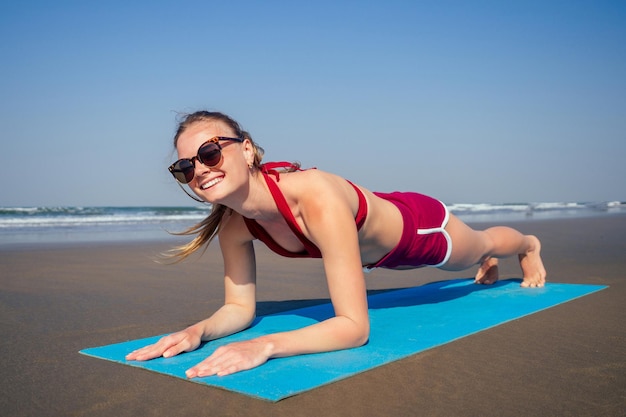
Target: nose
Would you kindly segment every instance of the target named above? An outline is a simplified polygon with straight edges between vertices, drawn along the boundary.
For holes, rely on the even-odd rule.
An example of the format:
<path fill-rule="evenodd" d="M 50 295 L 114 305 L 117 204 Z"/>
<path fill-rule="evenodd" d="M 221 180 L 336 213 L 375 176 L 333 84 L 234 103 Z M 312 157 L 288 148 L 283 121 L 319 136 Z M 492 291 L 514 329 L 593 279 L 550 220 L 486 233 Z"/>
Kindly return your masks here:
<path fill-rule="evenodd" d="M 194 157 L 194 165 L 193 163 L 194 169 L 194 178 L 198 178 L 198 177 L 211 172 L 211 168 L 201 162 L 197 157 Z"/>

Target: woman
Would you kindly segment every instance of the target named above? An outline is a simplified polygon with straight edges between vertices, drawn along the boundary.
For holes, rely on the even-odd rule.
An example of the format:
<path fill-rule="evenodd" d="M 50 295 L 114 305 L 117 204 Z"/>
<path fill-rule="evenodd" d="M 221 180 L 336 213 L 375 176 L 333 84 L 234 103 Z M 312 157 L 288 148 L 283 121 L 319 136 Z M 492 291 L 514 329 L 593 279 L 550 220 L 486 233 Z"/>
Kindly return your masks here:
<path fill-rule="evenodd" d="M 174 142 L 180 159 L 168 169 L 178 181 L 187 185 L 201 200 L 213 204 L 212 215 L 186 233 L 198 235 L 193 241 L 177 250 L 176 256 L 182 259 L 207 244 L 217 235 L 223 256 L 225 275 L 225 304 L 210 317 L 181 331 L 164 337 L 154 344 L 130 353 L 127 360 L 147 360 L 162 356 L 166 358 L 197 348 L 201 342 L 220 338 L 247 328 L 255 317 L 255 291 L 256 273 L 253 240 L 259 239 L 281 255 L 295 257 L 322 257 L 335 317 L 298 330 L 268 335 L 220 347 L 210 356 L 186 372 L 189 378 L 229 374 L 261 365 L 271 358 L 351 348 L 363 345 L 369 337 L 369 321 L 363 268 L 382 267 L 400 269 L 434 266 L 446 270 L 461 270 L 479 264 L 476 283 L 491 284 L 497 280 L 497 258 L 518 255 L 523 273 L 522 287 L 544 286 L 546 273 L 541 260 L 539 240 L 507 227 L 495 227 L 482 231 L 473 230 L 447 211 L 443 204 L 429 197 L 413 193 L 373 193 L 338 176 L 315 169 L 303 170 L 292 164 L 261 164 L 262 150 L 234 120 L 221 113 L 200 111 L 189 115 L 180 123 Z"/>

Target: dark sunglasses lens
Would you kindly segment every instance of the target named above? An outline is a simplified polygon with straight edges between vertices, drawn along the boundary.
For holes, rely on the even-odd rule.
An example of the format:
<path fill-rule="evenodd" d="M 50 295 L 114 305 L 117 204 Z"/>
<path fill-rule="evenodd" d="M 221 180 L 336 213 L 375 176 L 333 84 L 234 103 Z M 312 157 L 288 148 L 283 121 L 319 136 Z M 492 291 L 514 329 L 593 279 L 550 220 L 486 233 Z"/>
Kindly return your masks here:
<path fill-rule="evenodd" d="M 181 160 L 176 163 L 172 172 L 175 178 L 180 182 L 184 184 L 189 183 L 193 179 L 194 175 L 194 167 L 193 163 L 189 160 Z"/>
<path fill-rule="evenodd" d="M 213 167 L 219 164 L 221 157 L 221 149 L 219 145 L 215 143 L 209 143 L 202 146 L 198 151 L 198 156 L 201 162 L 205 165 L 209 167 Z"/>

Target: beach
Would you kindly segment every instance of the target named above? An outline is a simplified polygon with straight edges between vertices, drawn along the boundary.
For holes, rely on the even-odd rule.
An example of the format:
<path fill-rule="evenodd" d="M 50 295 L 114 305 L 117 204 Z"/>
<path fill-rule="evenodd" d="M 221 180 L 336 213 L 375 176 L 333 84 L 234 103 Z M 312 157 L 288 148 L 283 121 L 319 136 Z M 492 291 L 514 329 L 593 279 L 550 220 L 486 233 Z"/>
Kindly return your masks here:
<path fill-rule="evenodd" d="M 163 240 L 119 242 L 31 243 L 0 247 L 1 386 L 0 409 L 3 416 L 159 416 L 163 415 L 214 416 L 521 416 L 626 416 L 626 214 L 572 218 L 510 222 L 511 226 L 540 238 L 549 282 L 609 285 L 607 289 L 592 294 L 290 398 L 273 403 L 78 354 L 81 349 L 177 331 L 205 317 L 220 306 L 223 300 L 222 263 L 217 243 L 211 246 L 204 255 L 174 266 L 156 262 L 159 254 L 181 240 L 164 235 Z M 281 258 L 257 244 L 259 316 L 329 301 L 322 264 L 319 260 Z M 444 279 L 473 277 L 475 270 L 450 273 L 428 268 L 403 272 L 379 270 L 365 276 L 371 291 L 417 286 Z M 501 279 L 521 277 L 515 258 L 500 262 Z M 480 229 L 490 224 L 471 224 Z"/>

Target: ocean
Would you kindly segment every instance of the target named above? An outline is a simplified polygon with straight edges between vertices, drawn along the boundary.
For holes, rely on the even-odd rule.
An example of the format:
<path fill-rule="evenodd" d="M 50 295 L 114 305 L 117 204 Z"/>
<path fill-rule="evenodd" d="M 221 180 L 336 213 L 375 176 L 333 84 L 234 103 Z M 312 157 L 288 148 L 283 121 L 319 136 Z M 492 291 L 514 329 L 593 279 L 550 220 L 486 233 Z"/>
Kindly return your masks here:
<path fill-rule="evenodd" d="M 143 241 L 175 239 L 169 232 L 180 232 L 200 221 L 210 213 L 210 206 L 200 207 L 0 207 L 0 246 L 17 244 L 77 242 L 133 241 Z"/>
<path fill-rule="evenodd" d="M 210 213 L 210 206 L 197 206 L 195 207 L 0 207 L 0 246 L 40 243 L 62 243 L 118 241 L 141 241 L 179 239 L 167 232 L 179 232 L 197 223 Z M 471 204 L 448 204 L 449 210 L 466 222 L 505 222 L 576 217 L 600 216 L 626 213 L 626 202 L 559 203 Z"/>

